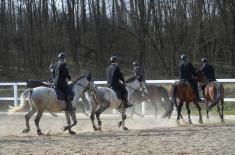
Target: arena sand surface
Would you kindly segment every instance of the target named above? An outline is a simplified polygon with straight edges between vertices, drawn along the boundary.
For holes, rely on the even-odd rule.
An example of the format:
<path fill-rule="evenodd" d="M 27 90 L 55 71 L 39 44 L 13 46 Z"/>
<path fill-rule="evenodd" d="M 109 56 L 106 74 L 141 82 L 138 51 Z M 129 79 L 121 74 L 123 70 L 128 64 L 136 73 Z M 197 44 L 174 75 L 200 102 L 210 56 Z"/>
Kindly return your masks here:
<path fill-rule="evenodd" d="M 46 154 L 50 155 L 65 154 L 69 155 L 76 154 L 85 154 L 89 155 L 98 154 L 109 154 L 113 155 L 132 154 L 142 155 L 151 154 L 175 154 L 179 155 L 190 154 L 210 155 L 221 154 L 235 154 L 235 116 L 225 116 L 225 123 L 221 124 L 217 116 L 213 116 L 209 121 L 204 118 L 204 124 L 200 125 L 198 123 L 198 117 L 193 117 L 193 121 L 194 125 L 189 125 L 181 120 L 180 126 L 176 123 L 175 118 L 168 119 L 152 118 L 140 118 L 136 117 L 127 119 L 126 124 L 130 130 L 124 131 L 117 127 L 117 122 L 121 119 L 118 117 L 107 117 L 100 115 L 103 122 L 103 132 L 94 132 L 89 119 L 82 116 L 78 115 L 78 125 L 73 128 L 77 133 L 77 135 L 70 136 L 67 132 L 62 132 L 61 128 L 65 122 L 65 118 L 62 114 L 57 118 L 48 115 L 44 115 L 40 123 L 42 131 L 45 135 L 41 136 L 37 136 L 33 118 L 30 120 L 31 130 L 27 135 L 20 132 L 25 128 L 24 115 L 21 114 L 17 115 L 0 114 L 0 155 L 9 155 L 13 154 L 24 155 L 28 154 L 37 155 L 42 155 Z"/>

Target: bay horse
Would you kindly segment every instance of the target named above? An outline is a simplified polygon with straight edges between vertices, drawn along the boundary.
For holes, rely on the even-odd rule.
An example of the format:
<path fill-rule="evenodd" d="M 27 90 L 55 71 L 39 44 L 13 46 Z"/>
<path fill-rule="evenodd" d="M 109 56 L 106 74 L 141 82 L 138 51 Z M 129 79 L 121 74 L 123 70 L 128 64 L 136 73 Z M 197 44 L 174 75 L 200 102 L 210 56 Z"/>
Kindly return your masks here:
<path fill-rule="evenodd" d="M 112 89 L 105 87 L 98 86 L 97 88 L 94 84 L 95 83 L 91 83 L 90 86 L 89 90 L 93 90 L 89 92 L 88 101 L 89 101 L 92 108 L 91 114 L 90 117 L 93 127 L 94 130 L 101 130 L 102 123 L 100 119 L 100 114 L 109 108 L 113 109 L 117 109 L 121 114 L 122 116 L 122 120 L 118 123 L 118 127 L 122 127 L 123 130 L 127 130 L 129 129 L 125 126 L 126 112 L 126 106 L 125 108 L 122 100 L 118 98 L 117 94 Z M 139 81 L 135 79 L 131 82 L 127 82 L 126 84 L 126 88 L 128 92 L 128 100 L 134 91 L 140 89 L 141 86 Z M 97 128 L 94 122 L 95 117 L 95 115 L 98 122 L 98 126 Z M 99 107 L 98 109 L 96 108 Z"/>
<path fill-rule="evenodd" d="M 201 81 L 200 84 L 203 90 L 203 92 L 205 96 L 206 102 L 205 100 L 206 106 L 206 112 L 208 120 L 209 118 L 209 111 L 210 111 L 212 107 L 217 106 L 217 110 L 220 117 L 222 124 L 224 121 L 224 112 L 223 114 L 224 108 L 224 87 L 221 82 L 215 81 L 211 81 L 210 83 L 204 74 L 204 73 L 200 71 L 198 74 L 199 81 Z"/>
<path fill-rule="evenodd" d="M 39 87 L 26 89 L 22 94 L 21 97 L 21 102 L 19 106 L 15 107 L 10 107 L 9 111 L 12 112 L 19 112 L 24 111 L 27 107 L 28 103 L 30 106 L 30 110 L 25 116 L 26 124 L 26 128 L 21 132 L 26 133 L 30 131 L 29 121 L 30 117 L 34 115 L 36 112 L 35 124 L 37 128 L 37 134 L 39 135 L 43 135 L 39 126 L 39 122 L 41 118 L 44 111 L 47 110 L 50 112 L 60 112 L 64 111 L 66 116 L 68 126 L 64 127 L 64 131 L 67 130 L 69 131 L 69 134 L 74 134 L 76 133 L 70 129 L 77 123 L 77 121 L 75 115 L 75 111 L 66 111 L 65 110 L 67 105 L 65 101 L 63 100 L 59 100 L 54 89 L 47 87 L 41 86 Z M 89 75 L 89 77 L 85 76 L 82 76 L 73 82 L 72 87 L 72 89 L 75 95 L 71 103 L 72 103 L 72 107 L 75 108 L 78 103 L 78 101 L 80 97 L 83 93 L 89 86 L 91 80 Z M 71 126 L 70 118 L 70 114 L 72 118 L 74 122 Z"/>
<path fill-rule="evenodd" d="M 170 101 L 167 89 L 162 86 L 153 85 L 153 84 L 147 85 L 143 82 L 144 83 L 140 83 L 144 86 L 146 85 L 147 94 L 143 95 L 137 92 L 133 93 L 133 94 L 130 99 L 131 104 L 132 103 L 137 103 L 137 104 L 142 102 L 151 103 L 154 110 L 154 116 L 157 117 L 159 104 L 162 106 L 165 111 L 165 112 L 163 115 L 163 117 L 167 117 L 167 111 L 169 107 L 171 102 Z M 141 114 L 138 114 L 135 110 L 135 104 L 134 105 L 132 109 L 132 116 L 133 114 L 133 113 L 142 117 L 145 117 Z"/>
<path fill-rule="evenodd" d="M 193 90 L 190 84 L 187 82 L 183 80 L 179 81 L 178 81 L 173 84 L 170 89 L 171 102 L 171 106 L 169 111 L 168 112 L 168 113 L 170 117 L 174 104 L 177 108 L 177 123 L 179 123 L 180 118 L 182 118 L 181 112 L 183 104 L 184 103 L 186 103 L 186 107 L 188 116 L 188 120 L 189 124 L 192 124 L 191 118 L 190 116 L 191 112 L 189 107 L 189 103 L 193 102 L 196 106 L 198 110 L 199 114 L 199 123 L 201 124 L 203 123 L 201 111 L 201 108 L 196 98 L 196 95 Z M 180 101 L 178 102 L 177 103 L 177 98 Z M 198 83 L 197 77 L 196 80 Z"/>

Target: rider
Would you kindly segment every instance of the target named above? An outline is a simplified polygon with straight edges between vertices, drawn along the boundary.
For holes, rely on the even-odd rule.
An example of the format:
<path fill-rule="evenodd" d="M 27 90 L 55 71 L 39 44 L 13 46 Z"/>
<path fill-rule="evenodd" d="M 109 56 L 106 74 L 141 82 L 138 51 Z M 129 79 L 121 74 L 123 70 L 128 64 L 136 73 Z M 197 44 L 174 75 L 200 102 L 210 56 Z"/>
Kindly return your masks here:
<path fill-rule="evenodd" d="M 204 73 L 208 80 L 208 82 L 216 81 L 215 74 L 213 66 L 212 66 L 208 63 L 208 59 L 207 58 L 203 58 L 201 59 L 202 63 L 202 66 L 201 71 Z"/>
<path fill-rule="evenodd" d="M 187 59 L 186 55 L 182 54 L 181 56 L 180 69 L 180 80 L 184 80 L 188 81 L 191 85 L 192 86 L 194 93 L 195 91 L 196 97 L 198 102 L 201 102 L 201 99 L 199 95 L 199 92 L 197 83 L 194 78 L 196 77 L 196 71 L 192 64 L 191 63 L 187 61 Z"/>
<path fill-rule="evenodd" d="M 53 76 L 54 75 L 53 81 L 54 83 L 55 89 L 60 90 L 61 90 L 65 93 L 67 106 L 66 109 L 67 111 L 71 111 L 73 110 L 71 102 L 73 98 L 73 93 L 71 89 L 67 83 L 66 81 L 67 77 L 70 81 L 71 79 L 71 78 L 68 71 L 66 63 L 65 55 L 62 51 L 58 56 L 58 61 L 55 65 L 54 70 Z"/>
<path fill-rule="evenodd" d="M 109 87 L 115 91 L 116 93 L 120 93 L 122 97 L 122 99 L 124 103 L 124 107 L 127 107 L 125 108 L 132 106 L 132 104 L 128 103 L 128 98 L 127 100 L 128 94 L 128 93 L 125 87 L 125 83 L 123 75 L 120 69 L 119 64 L 118 58 L 117 56 L 113 56 L 109 59 L 111 60 L 111 64 L 107 69 L 107 81 L 108 87 Z"/>
<path fill-rule="evenodd" d="M 145 82 L 145 76 L 144 69 L 141 65 L 140 67 L 140 63 L 136 61 L 132 63 L 134 64 L 133 65 L 134 73 L 137 79 L 141 82 Z"/>

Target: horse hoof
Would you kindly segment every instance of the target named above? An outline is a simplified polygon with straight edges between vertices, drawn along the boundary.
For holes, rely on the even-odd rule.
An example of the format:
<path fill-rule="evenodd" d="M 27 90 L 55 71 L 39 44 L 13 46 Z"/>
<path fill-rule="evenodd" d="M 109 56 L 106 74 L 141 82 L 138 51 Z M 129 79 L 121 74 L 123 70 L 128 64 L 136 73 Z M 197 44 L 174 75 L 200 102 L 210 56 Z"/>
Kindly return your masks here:
<path fill-rule="evenodd" d="M 202 124 L 203 124 L 203 120 L 199 120 L 199 123 Z"/>
<path fill-rule="evenodd" d="M 124 127 L 123 130 L 128 130 L 128 128 L 126 127 Z"/>
<path fill-rule="evenodd" d="M 29 129 L 25 129 L 21 132 L 23 133 L 27 133 L 31 130 Z"/>
<path fill-rule="evenodd" d="M 190 121 L 189 120 L 189 125 L 190 125 L 194 124 Z"/>
<path fill-rule="evenodd" d="M 69 134 L 72 135 L 76 135 L 76 132 L 73 131 L 69 131 Z"/>
<path fill-rule="evenodd" d="M 102 126 L 102 122 L 100 120 L 98 123 L 98 126 Z"/>
<path fill-rule="evenodd" d="M 221 119 L 221 123 L 225 123 L 224 119 Z"/>
<path fill-rule="evenodd" d="M 41 131 L 42 130 L 37 130 L 37 135 L 40 135 L 38 136 L 43 135 Z"/>
<path fill-rule="evenodd" d="M 69 130 L 67 129 L 70 127 L 66 126 L 64 128 L 63 126 L 63 131 Z"/>

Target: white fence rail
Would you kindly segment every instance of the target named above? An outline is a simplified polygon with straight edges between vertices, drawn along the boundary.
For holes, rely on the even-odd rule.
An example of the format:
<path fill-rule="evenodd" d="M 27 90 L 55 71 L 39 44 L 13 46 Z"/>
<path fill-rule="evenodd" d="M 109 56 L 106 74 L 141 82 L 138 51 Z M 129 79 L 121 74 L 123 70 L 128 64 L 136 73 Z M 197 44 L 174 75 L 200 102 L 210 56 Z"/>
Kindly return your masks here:
<path fill-rule="evenodd" d="M 9 101 L 14 101 L 14 106 L 17 106 L 18 104 L 18 99 L 19 101 L 18 94 L 18 86 L 24 86 L 27 84 L 24 82 L 16 82 L 12 83 L 0 83 L 0 88 L 4 86 L 12 86 L 13 88 L 13 92 L 14 96 L 12 97 L 0 97 L 0 101 L 3 100 L 7 101 L 11 100 Z M 152 84 L 171 84 L 175 82 L 176 81 L 178 80 L 146 80 L 147 83 Z M 217 79 L 217 81 L 224 83 L 235 83 L 235 79 Z M 95 84 L 100 85 L 105 85 L 106 83 L 106 81 L 95 81 Z M 225 98 L 225 101 L 228 102 L 235 102 L 235 98 Z"/>

